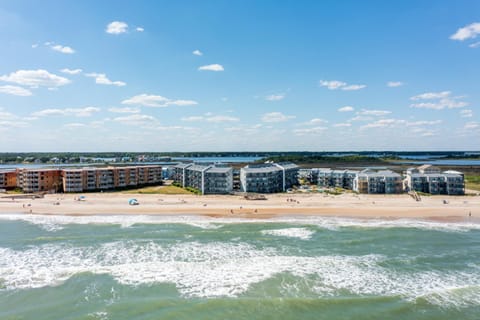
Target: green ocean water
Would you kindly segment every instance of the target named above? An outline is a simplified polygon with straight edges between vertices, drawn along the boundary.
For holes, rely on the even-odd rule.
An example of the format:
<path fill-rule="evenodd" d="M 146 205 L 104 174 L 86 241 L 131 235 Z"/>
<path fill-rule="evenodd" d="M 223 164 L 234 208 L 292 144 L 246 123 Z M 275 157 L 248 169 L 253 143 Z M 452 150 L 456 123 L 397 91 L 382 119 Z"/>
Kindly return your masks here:
<path fill-rule="evenodd" d="M 285 218 L 270 220 L 248 220 L 214 219 L 191 216 L 175 217 L 119 216 L 69 217 L 34 216 L 13 214 L 0 214 L 0 319 L 273 319 L 480 319 L 480 224 L 469 221 L 446 223 L 417 220 L 363 220 L 313 217 Z"/>

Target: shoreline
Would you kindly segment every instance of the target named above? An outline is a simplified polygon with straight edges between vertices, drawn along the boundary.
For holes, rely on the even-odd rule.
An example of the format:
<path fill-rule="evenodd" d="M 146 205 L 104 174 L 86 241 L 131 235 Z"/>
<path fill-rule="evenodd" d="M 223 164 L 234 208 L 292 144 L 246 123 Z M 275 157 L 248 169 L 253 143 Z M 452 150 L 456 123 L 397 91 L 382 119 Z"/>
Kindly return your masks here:
<path fill-rule="evenodd" d="M 430 220 L 455 221 L 476 221 L 480 216 L 480 196 L 434 196 L 422 197 L 422 201 L 417 202 L 407 195 L 383 195 L 345 194 L 339 195 L 309 194 L 276 194 L 266 195 L 267 200 L 247 200 L 241 196 L 229 195 L 209 195 L 205 196 L 187 195 L 139 194 L 114 193 L 92 193 L 84 195 L 86 201 L 78 201 L 78 194 L 50 194 L 40 199 L 18 199 L 0 198 L 0 212 L 42 215 L 65 215 L 69 216 L 138 215 L 173 216 L 186 215 L 207 216 L 213 218 L 240 218 L 267 219 L 277 217 L 321 216 L 328 217 L 396 219 L 407 218 L 421 218 Z M 136 198 L 140 204 L 135 206 L 129 205 L 127 199 Z"/>

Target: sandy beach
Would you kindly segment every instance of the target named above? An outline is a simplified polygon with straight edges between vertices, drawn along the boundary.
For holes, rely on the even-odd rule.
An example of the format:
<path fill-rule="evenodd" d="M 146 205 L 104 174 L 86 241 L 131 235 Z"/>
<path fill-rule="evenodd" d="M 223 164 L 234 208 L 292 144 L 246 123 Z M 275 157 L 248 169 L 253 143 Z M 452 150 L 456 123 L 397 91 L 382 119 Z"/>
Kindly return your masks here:
<path fill-rule="evenodd" d="M 339 195 L 311 194 L 276 194 L 266 195 L 267 200 L 248 200 L 241 196 L 227 195 L 215 195 L 207 196 L 185 195 L 136 194 L 114 193 L 90 193 L 85 195 L 85 201 L 78 201 L 79 195 L 73 194 L 51 194 L 39 199 L 14 199 L 7 197 L 0 198 L 0 213 L 48 214 L 63 215 L 90 215 L 121 214 L 162 215 L 191 214 L 206 215 L 214 217 L 233 217 L 266 218 L 285 215 L 312 215 L 375 218 L 426 218 L 444 220 L 469 217 L 470 213 L 473 219 L 480 217 L 480 196 L 424 196 L 420 201 L 416 201 L 408 195 L 359 195 L 350 193 Z M 130 198 L 138 199 L 139 205 L 134 206 L 127 204 Z"/>

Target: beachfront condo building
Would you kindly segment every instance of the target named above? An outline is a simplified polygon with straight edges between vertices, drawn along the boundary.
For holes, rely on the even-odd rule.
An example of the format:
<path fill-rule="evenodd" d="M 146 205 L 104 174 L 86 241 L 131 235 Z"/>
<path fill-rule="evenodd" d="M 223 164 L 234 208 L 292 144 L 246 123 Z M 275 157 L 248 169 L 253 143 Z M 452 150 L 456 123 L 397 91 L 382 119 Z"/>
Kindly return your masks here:
<path fill-rule="evenodd" d="M 17 169 L 16 173 L 17 175 L 17 187 L 21 188 L 25 193 L 44 192 L 58 192 L 62 191 L 62 174 L 60 169 Z"/>
<path fill-rule="evenodd" d="M 174 171 L 173 178 L 175 182 L 183 187 L 190 187 L 199 190 L 201 194 L 230 194 L 233 190 L 233 171 L 232 167 L 223 165 L 196 164 L 190 163 L 180 163 L 174 167 Z"/>
<path fill-rule="evenodd" d="M 407 169 L 405 182 L 405 191 L 414 191 L 433 194 L 458 195 L 463 195 L 465 191 L 464 175 L 460 172 L 451 170 L 443 172 L 438 168 L 430 165 L 424 165 L 417 168 L 411 168 Z"/>
<path fill-rule="evenodd" d="M 381 170 L 365 169 L 357 174 L 353 181 L 353 190 L 360 193 L 371 194 L 392 194 L 401 193 L 403 190 L 402 183 L 402 179 L 401 175 L 390 170 Z"/>
<path fill-rule="evenodd" d="M 276 163 L 250 164 L 240 169 L 240 177 L 241 191 L 245 192 L 260 193 L 269 193 L 284 192 L 298 184 L 298 176 L 299 166 L 289 162 L 287 163 Z"/>
<path fill-rule="evenodd" d="M 78 192 L 104 190 L 108 190 L 146 185 L 160 184 L 162 181 L 162 170 L 161 166 L 155 166 L 150 166 L 113 167 L 99 168 L 90 167 L 82 168 L 49 169 L 18 169 L 14 172 L 15 178 L 8 175 L 10 184 L 16 181 L 16 186 L 22 189 L 24 193 L 45 192 Z"/>
<path fill-rule="evenodd" d="M 352 190 L 353 188 L 353 182 L 359 172 L 354 170 L 333 170 L 329 168 L 315 168 L 311 170 L 310 181 L 320 187 L 327 188 L 337 187 Z"/>
<path fill-rule="evenodd" d="M 5 190 L 9 189 L 13 189 L 17 187 L 17 175 L 15 170 L 3 170 L 5 171 L 0 171 L 0 189 L 5 189 Z"/>

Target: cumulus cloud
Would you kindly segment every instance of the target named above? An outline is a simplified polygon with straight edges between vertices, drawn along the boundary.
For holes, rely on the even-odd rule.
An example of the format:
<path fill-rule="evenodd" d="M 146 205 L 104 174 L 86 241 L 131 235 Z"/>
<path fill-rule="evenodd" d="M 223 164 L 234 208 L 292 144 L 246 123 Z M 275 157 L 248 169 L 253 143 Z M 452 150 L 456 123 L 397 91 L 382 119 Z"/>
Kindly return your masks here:
<path fill-rule="evenodd" d="M 341 112 L 350 112 L 354 111 L 354 108 L 351 106 L 345 106 L 340 108 L 336 111 Z"/>
<path fill-rule="evenodd" d="M 476 38 L 479 33 L 480 35 L 480 22 L 476 22 L 459 29 L 454 33 L 454 34 L 450 36 L 450 39 L 460 41 L 464 41 L 464 40 Z"/>
<path fill-rule="evenodd" d="M 197 69 L 200 71 L 213 71 L 217 72 L 220 71 L 224 71 L 224 67 L 222 65 L 218 64 L 212 64 L 208 65 L 201 66 Z"/>
<path fill-rule="evenodd" d="M 124 22 L 120 21 L 114 21 L 110 23 L 109 23 L 106 28 L 106 33 L 113 34 L 117 35 L 118 34 L 126 33 L 128 29 L 128 24 Z"/>
<path fill-rule="evenodd" d="M 75 50 L 68 46 L 63 46 L 58 44 L 56 45 L 51 45 L 50 48 L 55 51 L 66 54 L 71 54 L 75 53 Z"/>
<path fill-rule="evenodd" d="M 121 86 L 125 86 L 126 84 L 125 82 L 121 81 L 111 81 L 111 80 L 107 78 L 106 74 L 100 73 L 89 73 L 85 74 L 86 77 L 90 77 L 95 78 L 95 82 L 98 84 L 107 85 Z"/>
<path fill-rule="evenodd" d="M 192 53 L 193 55 L 202 56 L 203 54 L 200 50 L 196 49 L 198 50 L 194 50 Z"/>
<path fill-rule="evenodd" d="M 476 122 L 468 122 L 464 125 L 464 129 L 470 130 L 480 128 L 480 123 Z"/>
<path fill-rule="evenodd" d="M 444 91 L 440 92 L 429 92 L 414 96 L 409 99 L 416 101 L 423 101 L 417 103 L 411 104 L 410 107 L 415 108 L 421 108 L 439 110 L 445 109 L 462 108 L 469 105 L 469 103 L 464 101 L 458 101 L 464 97 L 452 97 L 450 91 Z"/>
<path fill-rule="evenodd" d="M 325 123 L 328 123 L 328 121 L 324 119 L 318 118 L 314 118 L 310 120 L 303 124 L 304 125 L 317 125 Z"/>
<path fill-rule="evenodd" d="M 149 115 L 141 114 L 133 114 L 127 116 L 117 117 L 112 120 L 113 121 L 121 123 L 128 125 L 140 125 L 140 126 L 148 124 L 154 124 L 158 122 L 158 120 L 154 117 Z"/>
<path fill-rule="evenodd" d="M 19 96 L 31 96 L 32 94 L 33 93 L 29 90 L 21 87 L 8 85 L 4 85 L 6 86 L 0 86 L 0 93 L 2 93 Z"/>
<path fill-rule="evenodd" d="M 358 115 L 369 116 L 384 116 L 389 114 L 393 112 L 386 110 L 372 110 L 362 109 L 361 111 L 357 112 Z"/>
<path fill-rule="evenodd" d="M 380 119 L 370 123 L 369 123 L 361 127 L 361 129 L 377 128 L 381 128 L 394 126 L 400 124 L 405 124 L 406 122 L 405 120 L 389 119 Z"/>
<path fill-rule="evenodd" d="M 410 100 L 415 100 L 413 101 L 422 100 L 428 100 L 445 98 L 449 96 L 450 96 L 451 92 L 449 91 L 443 91 L 441 92 L 430 92 L 424 93 L 414 96 L 411 97 Z"/>
<path fill-rule="evenodd" d="M 92 107 L 86 107 L 82 108 L 75 108 L 57 109 L 55 108 L 45 109 L 32 113 L 32 116 L 36 117 L 55 116 L 68 116 L 83 117 L 87 117 L 91 116 L 95 113 L 99 112 L 101 110 L 100 108 Z"/>
<path fill-rule="evenodd" d="M 295 118 L 295 116 L 291 115 L 284 115 L 283 113 L 279 112 L 273 112 L 269 113 L 265 113 L 262 117 L 262 121 L 265 122 L 273 123 L 278 122 L 284 122 Z"/>
<path fill-rule="evenodd" d="M 195 101 L 191 100 L 174 100 L 158 95 L 141 94 L 132 97 L 121 102 L 122 104 L 143 106 L 150 107 L 166 107 L 171 105 L 182 106 L 191 106 L 199 104 Z"/>
<path fill-rule="evenodd" d="M 466 110 L 461 110 L 460 112 L 460 116 L 464 118 L 468 118 L 473 117 L 473 110 L 469 109 L 464 109 Z"/>
<path fill-rule="evenodd" d="M 135 30 L 138 32 L 144 32 L 144 28 L 142 27 L 137 27 Z"/>
<path fill-rule="evenodd" d="M 475 48 L 480 47 L 480 42 L 476 42 L 469 45 L 470 48 Z"/>
<path fill-rule="evenodd" d="M 307 128 L 297 129 L 293 130 L 293 133 L 297 135 L 315 135 L 319 134 L 323 132 L 328 129 L 326 127 L 322 127 L 318 126 L 319 127 Z"/>
<path fill-rule="evenodd" d="M 72 75 L 80 74 L 82 71 L 82 69 L 73 69 L 66 68 L 59 70 L 63 73 L 64 73 Z"/>
<path fill-rule="evenodd" d="M 181 118 L 182 121 L 191 122 L 202 122 L 202 121 L 214 123 L 229 122 L 236 122 L 240 120 L 239 118 L 234 117 L 230 116 L 218 115 L 212 115 L 207 113 L 205 116 L 193 116 Z"/>
<path fill-rule="evenodd" d="M 431 125 L 435 125 L 440 124 L 444 121 L 440 120 L 419 120 L 421 121 L 406 122 L 406 125 L 409 126 L 418 126 Z"/>
<path fill-rule="evenodd" d="M 140 113 L 141 110 L 138 108 L 122 107 L 124 108 L 112 107 L 107 110 L 113 113 Z"/>
<path fill-rule="evenodd" d="M 362 89 L 366 87 L 366 85 L 360 84 L 362 85 L 356 84 L 349 84 L 341 81 L 335 80 L 329 80 L 331 81 L 325 80 L 320 80 L 319 82 L 319 86 L 328 88 L 330 90 L 336 90 L 338 89 L 346 91 L 353 91 Z"/>
<path fill-rule="evenodd" d="M 40 86 L 49 87 L 57 87 L 65 85 L 71 82 L 69 79 L 50 73 L 48 71 L 41 69 L 36 70 L 19 70 L 11 73 L 7 75 L 0 76 L 0 80 L 2 81 L 14 83 L 21 85 L 35 88 Z"/>
<path fill-rule="evenodd" d="M 395 81 L 389 81 L 388 83 L 387 81 L 387 86 L 390 87 L 399 87 L 404 85 L 404 83 L 403 82 Z"/>
<path fill-rule="evenodd" d="M 350 127 L 351 125 L 351 123 L 337 123 L 332 126 L 336 127 Z"/>
<path fill-rule="evenodd" d="M 282 93 L 278 93 L 280 94 L 275 94 L 269 95 L 265 97 L 265 100 L 270 101 L 276 101 L 283 100 L 285 98 L 286 94 Z"/>

